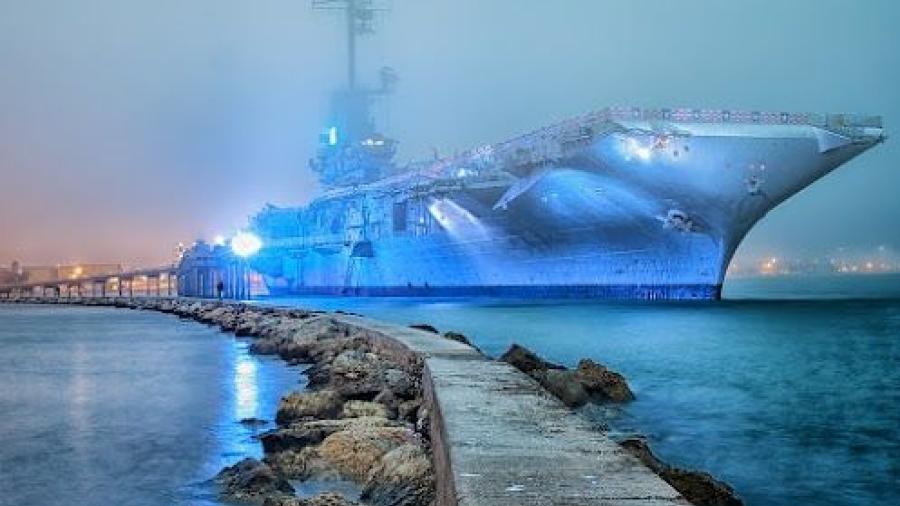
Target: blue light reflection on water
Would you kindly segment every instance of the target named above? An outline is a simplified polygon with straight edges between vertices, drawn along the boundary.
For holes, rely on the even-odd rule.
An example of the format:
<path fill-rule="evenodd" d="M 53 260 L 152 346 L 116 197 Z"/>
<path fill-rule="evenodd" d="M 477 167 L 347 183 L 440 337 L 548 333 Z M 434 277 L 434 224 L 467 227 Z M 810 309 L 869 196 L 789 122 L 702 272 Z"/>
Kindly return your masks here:
<path fill-rule="evenodd" d="M 853 278 L 812 278 L 736 281 L 726 286 L 727 301 L 712 303 L 658 303 L 460 299 L 307 298 L 262 302 L 348 310 L 405 324 L 423 322 L 468 334 L 486 353 L 496 356 L 516 341 L 555 361 L 573 366 L 582 357 L 593 358 L 625 374 L 639 399 L 621 410 L 603 410 L 617 429 L 647 433 L 656 451 L 671 462 L 710 471 L 733 485 L 751 506 L 849 505 L 894 506 L 900 479 L 900 275 Z"/>
<path fill-rule="evenodd" d="M 262 452 L 254 436 L 261 428 L 238 424 L 240 418 L 273 418 L 279 396 L 297 386 L 300 374 L 277 360 L 249 356 L 244 343 L 211 328 L 159 314 L 109 309 L 0 305 L 0 426 L 0 504 L 5 505 L 125 505 L 218 504 L 207 481 L 225 465 Z"/>

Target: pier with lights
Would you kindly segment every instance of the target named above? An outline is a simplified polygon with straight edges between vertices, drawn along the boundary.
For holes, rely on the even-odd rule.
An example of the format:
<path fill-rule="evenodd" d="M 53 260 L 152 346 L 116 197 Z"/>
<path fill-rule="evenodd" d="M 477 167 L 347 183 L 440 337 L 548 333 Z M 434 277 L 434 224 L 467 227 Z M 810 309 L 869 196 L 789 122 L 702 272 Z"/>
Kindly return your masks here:
<path fill-rule="evenodd" d="M 252 297 L 254 284 L 257 277 L 249 268 L 247 262 L 261 247 L 261 240 L 253 234 L 243 232 L 236 235 L 227 243 L 211 244 L 200 240 L 183 253 L 177 262 L 167 266 L 93 275 L 82 275 L 74 274 L 66 278 L 35 281 L 26 280 L 0 285 L 0 300 L 40 300 L 63 299 L 67 300 L 117 298 L 170 298 L 181 297 L 214 298 L 245 300 Z"/>

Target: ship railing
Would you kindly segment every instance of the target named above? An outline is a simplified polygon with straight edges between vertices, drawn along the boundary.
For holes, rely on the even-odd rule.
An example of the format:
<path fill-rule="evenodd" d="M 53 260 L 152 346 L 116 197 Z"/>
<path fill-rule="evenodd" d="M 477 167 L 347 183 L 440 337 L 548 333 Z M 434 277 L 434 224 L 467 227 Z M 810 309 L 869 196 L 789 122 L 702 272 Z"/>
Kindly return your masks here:
<path fill-rule="evenodd" d="M 613 107 L 604 109 L 579 116 L 530 132 L 495 146 L 495 150 L 508 149 L 512 147 L 539 143 L 543 139 L 558 138 L 562 136 L 577 136 L 587 127 L 592 127 L 599 123 L 623 121 L 648 121 L 690 123 L 756 124 L 771 125 L 807 125 L 833 129 L 858 128 L 882 128 L 882 119 L 878 116 L 871 116 L 844 114 L 824 114 L 707 109 L 675 108 L 654 109 Z"/>

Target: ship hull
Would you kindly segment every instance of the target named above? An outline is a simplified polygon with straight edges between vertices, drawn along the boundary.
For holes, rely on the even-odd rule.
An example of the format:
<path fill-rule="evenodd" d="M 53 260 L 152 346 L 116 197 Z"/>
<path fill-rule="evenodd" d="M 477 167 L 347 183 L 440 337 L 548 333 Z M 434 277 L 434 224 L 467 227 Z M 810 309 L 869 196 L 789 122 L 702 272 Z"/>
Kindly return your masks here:
<path fill-rule="evenodd" d="M 399 297 L 476 298 L 480 297 L 518 299 L 571 299 L 648 300 L 717 300 L 721 295 L 721 285 L 627 285 L 549 285 L 499 286 L 431 286 L 427 287 L 385 286 L 360 286 L 356 287 L 330 286 L 296 287 L 288 289 L 280 288 L 271 289 L 269 296 L 274 297 L 331 296 L 340 297 L 348 296 L 357 297 Z"/>
<path fill-rule="evenodd" d="M 273 238 L 255 267 L 264 274 L 271 295 L 562 297 L 621 299 L 719 299 L 727 265 L 743 237 L 770 209 L 879 141 L 881 137 L 856 140 L 807 124 L 743 125 L 678 124 L 677 135 L 652 133 L 659 126 L 643 120 L 607 123 L 604 133 L 521 174 L 517 182 L 507 185 L 443 185 L 443 189 L 389 197 L 367 188 L 331 200 L 328 209 L 351 216 L 364 208 L 366 219 L 362 226 L 346 218 L 328 240 L 303 230 L 294 237 Z"/>

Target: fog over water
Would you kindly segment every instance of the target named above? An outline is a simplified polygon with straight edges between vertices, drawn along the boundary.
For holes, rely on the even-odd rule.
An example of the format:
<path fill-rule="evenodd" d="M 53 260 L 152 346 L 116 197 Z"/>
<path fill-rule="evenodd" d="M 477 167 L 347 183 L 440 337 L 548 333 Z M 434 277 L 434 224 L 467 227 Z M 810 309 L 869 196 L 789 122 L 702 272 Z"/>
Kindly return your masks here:
<path fill-rule="evenodd" d="M 324 120 L 329 90 L 344 83 L 343 23 L 338 13 L 312 12 L 307 1 L 163 0 L 153 2 L 2 0 L 0 14 L 0 264 L 16 258 L 30 262 L 111 261 L 153 265 L 169 260 L 173 243 L 235 230 L 264 203 L 296 204 L 308 201 L 319 190 L 307 167 Z M 380 66 L 391 65 L 400 75 L 398 90 L 382 109 L 384 130 L 401 141 L 400 161 L 492 142 L 571 116 L 609 105 L 849 112 L 883 114 L 889 135 L 900 114 L 900 30 L 900 4 L 894 1 L 764 0 L 745 2 L 634 0 L 427 0 L 392 0 L 392 10 L 378 21 L 379 34 L 363 41 L 361 77 L 373 77 Z M 900 250 L 899 145 L 891 139 L 777 208 L 751 234 L 739 255 L 779 252 L 820 253 L 839 247 L 873 248 L 880 244 Z"/>

